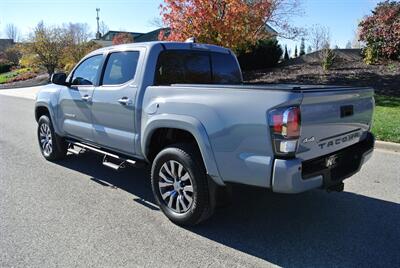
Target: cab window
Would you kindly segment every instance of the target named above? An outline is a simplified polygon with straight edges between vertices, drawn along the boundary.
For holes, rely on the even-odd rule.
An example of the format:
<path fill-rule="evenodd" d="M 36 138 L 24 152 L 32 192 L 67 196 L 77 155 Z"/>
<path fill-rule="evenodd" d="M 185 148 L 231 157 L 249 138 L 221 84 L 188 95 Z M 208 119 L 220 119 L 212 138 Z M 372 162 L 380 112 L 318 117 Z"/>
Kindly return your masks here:
<path fill-rule="evenodd" d="M 100 66 L 102 61 L 103 56 L 101 55 L 95 55 L 83 61 L 75 70 L 72 77 L 72 81 L 71 84 L 74 85 L 91 85 L 95 84 Z"/>

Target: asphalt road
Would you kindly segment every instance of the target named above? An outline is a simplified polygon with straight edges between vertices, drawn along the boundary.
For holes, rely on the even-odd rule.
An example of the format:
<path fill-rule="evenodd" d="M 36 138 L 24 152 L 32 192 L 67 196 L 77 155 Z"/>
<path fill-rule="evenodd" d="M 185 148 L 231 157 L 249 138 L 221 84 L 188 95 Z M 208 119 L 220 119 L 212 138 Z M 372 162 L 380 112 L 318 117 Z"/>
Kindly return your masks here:
<path fill-rule="evenodd" d="M 213 217 L 203 225 L 187 229 L 176 226 L 167 220 L 154 204 L 150 187 L 148 170 L 141 168 L 128 168 L 119 173 L 102 166 L 100 157 L 89 153 L 81 156 L 71 156 L 59 163 L 51 163 L 44 160 L 40 154 L 36 139 L 36 124 L 33 114 L 33 100 L 0 96 L 0 267 L 60 267 L 81 266 L 103 267 L 142 266 L 162 267 L 169 266 L 256 267 L 276 265 L 285 267 L 338 266 L 400 267 L 400 154 L 378 151 L 360 173 L 347 180 L 344 193 L 329 193 L 317 190 L 297 195 L 280 195 L 253 188 L 235 187 L 233 204 L 227 208 L 219 209 Z"/>

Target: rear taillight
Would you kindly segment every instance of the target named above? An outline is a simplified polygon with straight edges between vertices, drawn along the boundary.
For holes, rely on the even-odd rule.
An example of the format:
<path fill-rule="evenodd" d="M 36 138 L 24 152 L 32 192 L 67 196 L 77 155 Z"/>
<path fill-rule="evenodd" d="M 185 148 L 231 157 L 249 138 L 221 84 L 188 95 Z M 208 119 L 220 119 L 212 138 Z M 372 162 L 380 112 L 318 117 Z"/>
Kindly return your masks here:
<path fill-rule="evenodd" d="M 268 115 L 269 119 L 269 123 L 271 131 L 272 141 L 274 145 L 274 150 L 277 155 L 286 156 L 292 156 L 296 152 L 298 140 L 300 135 L 301 121 L 300 112 L 300 108 L 296 106 L 292 107 L 280 108 L 270 111 Z"/>

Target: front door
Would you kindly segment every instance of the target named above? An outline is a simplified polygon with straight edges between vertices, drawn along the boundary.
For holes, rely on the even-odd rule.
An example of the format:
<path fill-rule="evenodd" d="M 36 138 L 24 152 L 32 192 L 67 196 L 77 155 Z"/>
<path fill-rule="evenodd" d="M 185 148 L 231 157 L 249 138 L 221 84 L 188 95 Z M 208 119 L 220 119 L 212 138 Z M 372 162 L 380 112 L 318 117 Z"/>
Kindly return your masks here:
<path fill-rule="evenodd" d="M 93 141 L 92 120 L 91 109 L 93 93 L 100 71 L 103 55 L 96 55 L 86 59 L 80 63 L 73 73 L 69 80 L 71 85 L 62 89 L 60 92 L 59 101 L 59 116 L 61 124 L 61 129 L 69 136 L 89 141 Z"/>
<path fill-rule="evenodd" d="M 137 70 L 138 63 L 143 56 L 140 49 L 133 51 L 122 51 L 110 52 L 107 57 L 106 63 L 102 80 L 99 87 L 95 89 L 92 102 L 92 113 L 94 128 L 94 139 L 97 144 L 120 152 L 133 155 L 136 152 L 134 147 L 136 134 L 135 127 L 135 101 L 137 90 Z"/>

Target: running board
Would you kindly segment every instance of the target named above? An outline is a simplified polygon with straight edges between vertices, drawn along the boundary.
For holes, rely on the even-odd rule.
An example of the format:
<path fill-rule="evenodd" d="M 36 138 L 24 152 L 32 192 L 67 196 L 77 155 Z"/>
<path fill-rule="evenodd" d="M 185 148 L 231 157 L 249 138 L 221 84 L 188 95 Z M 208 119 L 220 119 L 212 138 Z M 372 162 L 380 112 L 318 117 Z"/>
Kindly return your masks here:
<path fill-rule="evenodd" d="M 125 158 L 102 150 L 82 143 L 68 140 L 67 142 L 68 142 L 75 147 L 75 146 L 79 148 L 79 150 L 78 150 L 74 148 L 68 148 L 68 152 L 70 152 L 74 154 L 78 154 L 82 153 L 87 150 L 91 151 L 104 155 L 103 160 L 103 165 L 113 169 L 118 170 L 125 167 L 125 163 L 130 163 L 128 164 L 135 165 L 136 161 L 131 159 Z M 113 163 L 108 160 L 110 158 L 114 159 L 121 162 L 120 163 L 120 164 Z"/>

